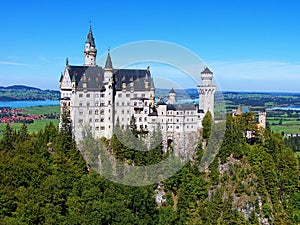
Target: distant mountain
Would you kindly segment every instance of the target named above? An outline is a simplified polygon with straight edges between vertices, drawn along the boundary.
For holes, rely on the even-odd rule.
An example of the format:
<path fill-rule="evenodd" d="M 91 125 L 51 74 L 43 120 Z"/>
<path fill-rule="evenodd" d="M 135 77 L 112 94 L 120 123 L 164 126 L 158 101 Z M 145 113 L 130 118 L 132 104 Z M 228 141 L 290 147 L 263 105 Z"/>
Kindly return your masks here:
<path fill-rule="evenodd" d="M 41 89 L 37 88 L 24 85 L 14 85 L 5 87 L 0 86 L 0 89 L 13 90 L 32 90 L 41 91 Z"/>
<path fill-rule="evenodd" d="M 13 85 L 6 87 L 0 86 L 0 101 L 8 101 L 29 100 L 59 100 L 60 96 L 60 92 L 55 90 L 42 90 L 38 88 L 28 86 L 24 85 Z"/>

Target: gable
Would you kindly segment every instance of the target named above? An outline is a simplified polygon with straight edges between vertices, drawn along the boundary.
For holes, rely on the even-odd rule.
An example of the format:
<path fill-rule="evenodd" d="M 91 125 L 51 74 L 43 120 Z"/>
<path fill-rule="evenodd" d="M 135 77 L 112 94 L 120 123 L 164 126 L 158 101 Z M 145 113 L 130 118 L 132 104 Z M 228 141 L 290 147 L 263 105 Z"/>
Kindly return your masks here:
<path fill-rule="evenodd" d="M 72 87 L 71 84 L 71 79 L 69 73 L 67 69 L 65 69 L 64 75 L 63 75 L 61 83 L 61 88 L 64 89 L 68 89 Z"/>

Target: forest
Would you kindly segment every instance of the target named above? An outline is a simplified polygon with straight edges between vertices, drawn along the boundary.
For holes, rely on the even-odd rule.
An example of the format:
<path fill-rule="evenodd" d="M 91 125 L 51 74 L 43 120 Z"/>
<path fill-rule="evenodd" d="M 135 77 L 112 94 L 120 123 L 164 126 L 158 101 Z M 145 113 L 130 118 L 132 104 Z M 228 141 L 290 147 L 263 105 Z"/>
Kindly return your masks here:
<path fill-rule="evenodd" d="M 171 177 L 159 183 L 163 200 L 158 204 L 155 198 L 157 192 L 158 184 L 152 184 L 144 186 L 129 186 L 113 182 L 98 174 L 86 161 L 87 157 L 96 157 L 97 152 L 81 152 L 75 142 L 69 120 L 65 116 L 60 130 L 51 123 L 45 126 L 44 130 L 30 134 L 25 123 L 16 131 L 7 125 L 0 143 L 0 224 L 166 224 L 300 224 L 300 214 L 299 161 L 294 155 L 289 142 L 279 134 L 275 134 L 268 130 L 257 130 L 254 125 L 252 113 L 245 113 L 240 116 L 232 117 L 227 114 L 226 123 L 226 128 L 222 144 L 215 158 L 205 171 L 199 169 L 202 156 L 207 150 L 206 146 L 213 142 L 211 128 L 218 125 L 213 123 L 210 116 L 206 116 L 203 122 L 204 128 L 199 143 L 192 160 L 185 164 L 183 168 Z M 127 130 L 109 140 L 89 140 L 89 143 L 101 142 L 104 150 L 119 160 L 131 165 L 146 165 L 153 164 L 167 157 L 167 153 L 163 152 L 160 144 L 151 150 L 139 152 L 123 145 L 118 139 L 120 135 L 125 138 L 129 131 L 137 137 L 144 134 L 135 133 L 134 122 Z M 255 140 L 249 143 L 245 138 L 245 132 L 250 129 L 255 133 Z M 160 134 L 156 133 L 152 139 L 158 138 Z M 138 144 L 143 145 L 142 140 Z"/>

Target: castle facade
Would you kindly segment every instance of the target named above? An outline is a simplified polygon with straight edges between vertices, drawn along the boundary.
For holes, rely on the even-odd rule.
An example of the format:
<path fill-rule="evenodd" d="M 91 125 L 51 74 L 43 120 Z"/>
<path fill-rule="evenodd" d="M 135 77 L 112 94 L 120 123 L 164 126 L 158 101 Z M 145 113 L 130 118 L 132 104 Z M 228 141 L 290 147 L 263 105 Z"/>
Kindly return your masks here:
<path fill-rule="evenodd" d="M 108 139 L 112 137 L 114 127 L 118 123 L 123 130 L 128 127 L 132 118 L 135 118 L 137 129 L 147 132 L 151 132 L 159 126 L 162 132 L 164 139 L 173 139 L 175 134 L 187 132 L 197 132 L 201 127 L 201 122 L 206 112 L 210 111 L 214 116 L 214 98 L 216 87 L 212 84 L 213 74 L 207 67 L 201 72 L 202 85 L 198 85 L 199 99 L 199 106 L 191 103 L 187 104 L 178 104 L 176 100 L 176 93 L 173 88 L 169 93 L 169 99 L 165 102 L 161 100 L 156 101 L 155 94 L 155 86 L 149 67 L 145 69 L 118 69 L 113 67 L 110 51 L 108 50 L 106 61 L 104 67 L 98 66 L 96 62 L 97 51 L 91 26 L 85 44 L 84 52 L 85 62 L 82 66 L 70 65 L 66 59 L 66 66 L 60 78 L 61 106 L 61 112 L 66 109 L 68 110 L 72 124 L 74 134 L 77 141 L 82 140 L 86 129 L 90 130 L 94 138 L 106 137 Z"/>

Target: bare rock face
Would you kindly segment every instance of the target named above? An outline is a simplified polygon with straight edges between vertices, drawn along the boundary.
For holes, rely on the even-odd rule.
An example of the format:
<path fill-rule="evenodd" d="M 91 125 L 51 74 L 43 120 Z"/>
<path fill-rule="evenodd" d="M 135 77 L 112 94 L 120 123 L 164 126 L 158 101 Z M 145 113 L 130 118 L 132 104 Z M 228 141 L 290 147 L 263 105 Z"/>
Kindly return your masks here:
<path fill-rule="evenodd" d="M 195 154 L 198 146 L 199 139 L 200 137 L 199 132 L 187 132 L 179 133 L 179 132 L 174 134 L 173 145 L 173 149 L 175 156 L 179 156 L 182 161 L 191 160 L 192 160 L 193 155 Z"/>
<path fill-rule="evenodd" d="M 155 201 L 158 207 L 159 207 L 166 201 L 165 197 L 166 193 L 165 193 L 163 184 L 159 183 L 155 191 Z"/>

